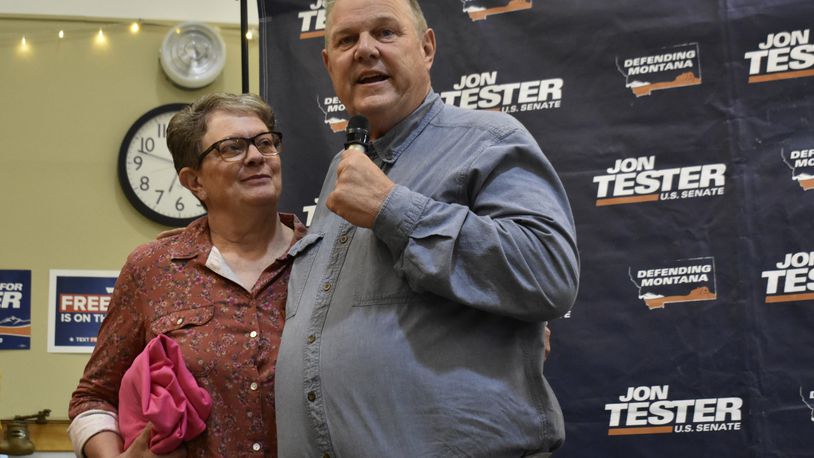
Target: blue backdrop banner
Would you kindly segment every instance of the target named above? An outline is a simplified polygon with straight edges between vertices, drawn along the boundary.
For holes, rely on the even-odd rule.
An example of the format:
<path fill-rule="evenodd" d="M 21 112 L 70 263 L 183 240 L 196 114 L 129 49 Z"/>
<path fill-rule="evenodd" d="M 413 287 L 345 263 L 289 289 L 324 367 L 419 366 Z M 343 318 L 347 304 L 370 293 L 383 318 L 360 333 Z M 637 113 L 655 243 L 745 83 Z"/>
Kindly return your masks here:
<path fill-rule="evenodd" d="M 622 0 L 607 2 L 579 0 L 451 0 L 420 2 L 439 43 L 432 75 L 433 87 L 447 103 L 472 109 L 500 110 L 515 116 L 532 132 L 562 178 L 575 214 L 582 262 L 581 289 L 570 317 L 553 322 L 553 351 L 544 371 L 563 405 L 568 437 L 557 457 L 806 457 L 814 455 L 814 245 L 808 236 L 814 203 L 814 3 L 810 0 Z M 308 222 L 330 159 L 340 150 L 348 117 L 334 93 L 321 59 L 325 14 L 322 0 L 258 0 L 261 17 L 261 91 L 277 112 L 286 137 L 282 210 L 298 212 Z"/>

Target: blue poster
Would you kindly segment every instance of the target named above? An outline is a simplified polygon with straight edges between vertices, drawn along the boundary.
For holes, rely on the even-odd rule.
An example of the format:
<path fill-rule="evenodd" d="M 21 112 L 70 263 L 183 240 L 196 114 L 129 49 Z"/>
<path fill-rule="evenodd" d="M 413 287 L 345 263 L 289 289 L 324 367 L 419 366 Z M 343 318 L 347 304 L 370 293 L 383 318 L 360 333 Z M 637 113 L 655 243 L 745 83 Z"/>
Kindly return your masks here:
<path fill-rule="evenodd" d="M 50 270 L 48 351 L 59 353 L 91 353 L 94 347 L 99 329 L 106 316 L 118 271 Z"/>
<path fill-rule="evenodd" d="M 30 349 L 31 321 L 31 270 L 0 270 L 0 350 L 9 350 Z"/>

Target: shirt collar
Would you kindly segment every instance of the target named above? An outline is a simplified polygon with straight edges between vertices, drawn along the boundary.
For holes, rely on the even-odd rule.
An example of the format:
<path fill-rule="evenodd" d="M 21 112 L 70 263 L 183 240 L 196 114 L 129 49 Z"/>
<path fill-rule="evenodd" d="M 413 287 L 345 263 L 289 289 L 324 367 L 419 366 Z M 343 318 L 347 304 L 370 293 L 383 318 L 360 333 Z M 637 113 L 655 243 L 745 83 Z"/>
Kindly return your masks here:
<path fill-rule="evenodd" d="M 373 150 L 371 154 L 377 155 L 383 163 L 393 164 L 400 154 L 406 149 L 440 110 L 443 103 L 439 95 L 431 89 L 419 107 L 392 128 L 383 136 L 372 141 Z"/>
<path fill-rule="evenodd" d="M 177 237 L 176 243 L 172 244 L 170 250 L 170 255 L 173 260 L 189 260 L 200 256 L 201 262 L 205 263 L 213 247 L 209 232 L 208 218 L 205 215 L 189 224 Z M 292 239 L 291 246 L 295 243 L 307 233 L 307 229 L 294 214 L 288 213 L 279 213 L 280 221 L 285 225 L 294 230 L 294 236 Z M 287 257 L 287 254 L 282 257 Z"/>
<path fill-rule="evenodd" d="M 189 224 L 177 237 L 174 243 L 170 245 L 170 253 L 171 259 L 176 260 L 191 259 L 201 255 L 207 256 L 212 246 L 209 234 L 208 216 L 204 216 Z"/>

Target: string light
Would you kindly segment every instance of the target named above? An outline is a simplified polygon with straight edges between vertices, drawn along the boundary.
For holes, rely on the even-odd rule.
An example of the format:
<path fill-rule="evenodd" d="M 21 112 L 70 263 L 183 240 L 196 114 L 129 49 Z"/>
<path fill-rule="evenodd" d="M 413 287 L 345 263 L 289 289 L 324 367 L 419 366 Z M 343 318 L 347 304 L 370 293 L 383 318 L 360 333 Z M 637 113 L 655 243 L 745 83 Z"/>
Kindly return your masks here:
<path fill-rule="evenodd" d="M 111 21 L 81 20 L 59 19 L 62 24 L 58 24 L 51 30 L 34 30 L 15 37 L 7 34 L 0 34 L 0 46 L 6 45 L 15 46 L 20 55 L 31 53 L 41 43 L 57 41 L 58 42 L 81 39 L 91 36 L 94 47 L 101 48 L 108 47 L 113 36 L 123 32 L 135 35 L 140 34 L 144 28 L 164 30 L 168 29 L 167 25 L 157 22 L 144 21 L 140 19 L 134 20 Z M 245 35 L 245 40 L 255 41 L 260 37 L 256 28 L 250 28 Z M 240 30 L 227 27 L 224 31 L 233 33 L 237 31 L 237 37 L 240 37 Z M 172 26 L 168 28 L 178 34 L 182 33 L 181 28 Z M 51 20 L 45 19 L 40 22 L 50 22 Z"/>
<path fill-rule="evenodd" d="M 107 44 L 107 39 L 102 29 L 100 28 L 98 32 L 94 41 L 97 46 L 103 46 Z"/>

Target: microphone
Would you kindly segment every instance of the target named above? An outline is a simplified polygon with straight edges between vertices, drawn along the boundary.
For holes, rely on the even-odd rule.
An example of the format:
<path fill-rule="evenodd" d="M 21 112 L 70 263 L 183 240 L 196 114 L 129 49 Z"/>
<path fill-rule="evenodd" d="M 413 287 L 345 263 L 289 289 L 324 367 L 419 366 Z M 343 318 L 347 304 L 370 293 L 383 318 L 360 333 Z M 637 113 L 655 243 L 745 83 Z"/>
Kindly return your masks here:
<path fill-rule="evenodd" d="M 366 154 L 369 141 L 369 121 L 365 116 L 359 115 L 355 115 L 350 118 L 346 130 L 346 136 L 345 149 L 357 149 Z"/>

